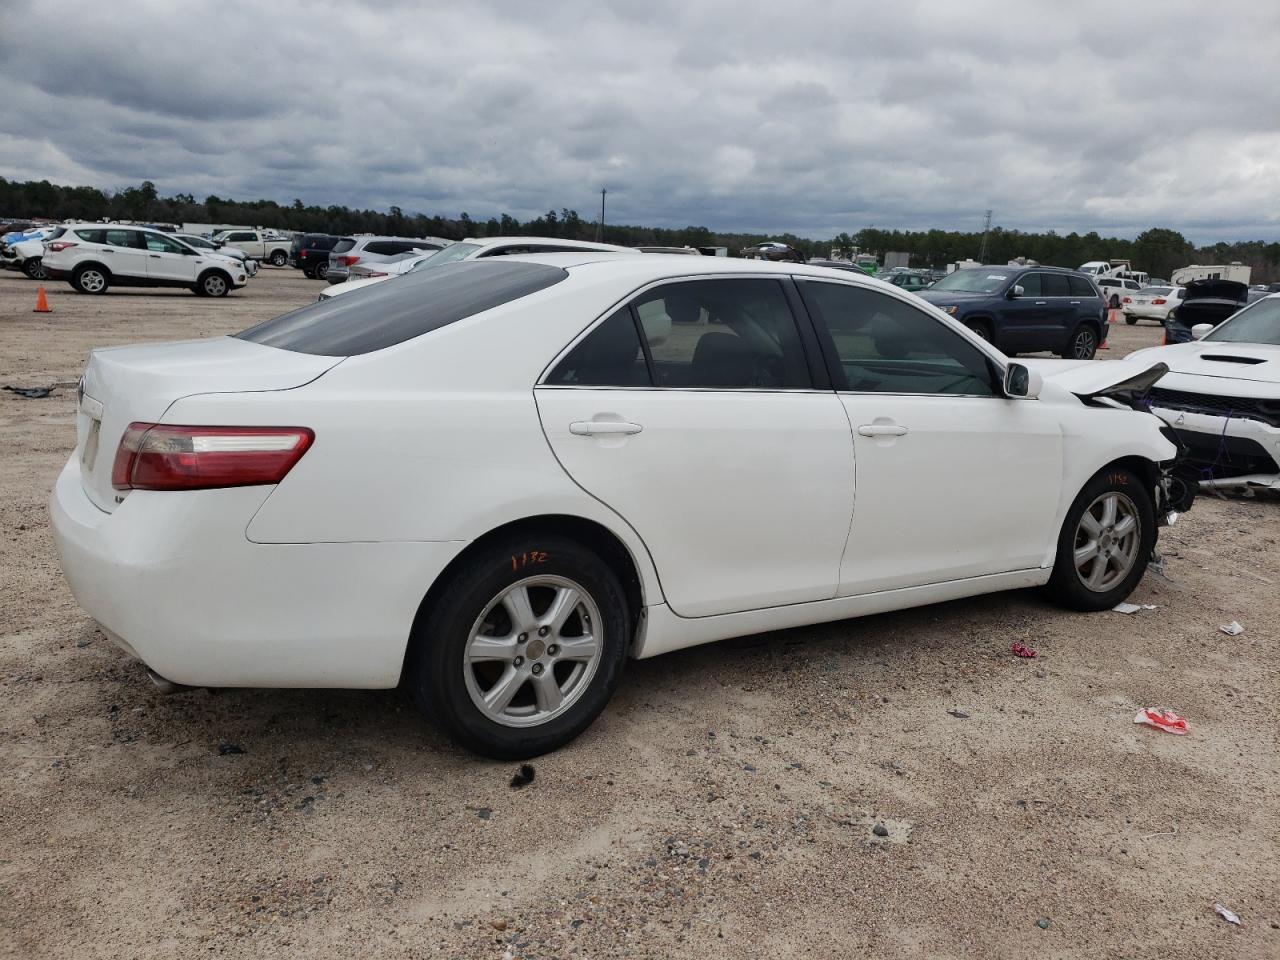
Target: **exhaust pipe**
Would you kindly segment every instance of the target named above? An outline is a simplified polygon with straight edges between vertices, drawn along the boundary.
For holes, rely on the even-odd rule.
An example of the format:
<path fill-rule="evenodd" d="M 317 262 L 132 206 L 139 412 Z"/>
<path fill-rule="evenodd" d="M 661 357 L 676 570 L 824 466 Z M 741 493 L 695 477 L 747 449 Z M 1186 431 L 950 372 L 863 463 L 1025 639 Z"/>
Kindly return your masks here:
<path fill-rule="evenodd" d="M 173 682 L 161 676 L 149 667 L 146 668 L 148 677 L 152 682 L 159 693 L 165 696 L 192 690 L 196 688 L 189 686 Z"/>

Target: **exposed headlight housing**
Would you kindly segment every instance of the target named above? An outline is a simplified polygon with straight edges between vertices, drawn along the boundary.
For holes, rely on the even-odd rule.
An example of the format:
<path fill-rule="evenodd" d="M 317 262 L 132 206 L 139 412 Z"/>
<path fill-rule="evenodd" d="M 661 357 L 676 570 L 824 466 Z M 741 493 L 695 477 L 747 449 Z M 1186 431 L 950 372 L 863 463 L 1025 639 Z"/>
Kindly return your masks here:
<path fill-rule="evenodd" d="M 949 315 L 953 316 L 957 313 L 958 307 L 955 305 L 948 306 L 940 306 L 939 308 Z"/>

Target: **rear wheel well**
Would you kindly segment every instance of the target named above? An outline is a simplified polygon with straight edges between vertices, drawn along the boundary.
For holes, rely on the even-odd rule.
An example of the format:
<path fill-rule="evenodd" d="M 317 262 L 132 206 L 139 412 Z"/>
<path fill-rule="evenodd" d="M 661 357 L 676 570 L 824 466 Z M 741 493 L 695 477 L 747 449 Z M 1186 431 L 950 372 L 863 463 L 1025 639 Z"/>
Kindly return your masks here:
<path fill-rule="evenodd" d="M 627 547 L 612 531 L 597 522 L 570 515 L 543 515 L 517 520 L 493 529 L 470 543 L 448 564 L 431 585 L 416 612 L 410 635 L 416 632 L 440 594 L 471 557 L 504 540 L 550 532 L 577 541 L 600 556 L 616 576 L 624 589 L 633 636 L 638 628 L 644 607 L 643 595 L 638 569 Z M 406 646 L 406 661 L 409 652 Z"/>
<path fill-rule="evenodd" d="M 95 269 L 101 272 L 105 276 L 109 278 L 112 276 L 111 271 L 106 266 L 99 262 L 95 261 L 84 261 L 76 265 L 72 271 L 72 275 L 77 274 L 87 269 Z"/>

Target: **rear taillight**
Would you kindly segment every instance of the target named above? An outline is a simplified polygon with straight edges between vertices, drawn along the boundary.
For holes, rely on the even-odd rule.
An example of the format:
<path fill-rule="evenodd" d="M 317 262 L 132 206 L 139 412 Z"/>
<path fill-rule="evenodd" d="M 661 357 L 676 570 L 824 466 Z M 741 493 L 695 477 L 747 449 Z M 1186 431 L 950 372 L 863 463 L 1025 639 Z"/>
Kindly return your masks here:
<path fill-rule="evenodd" d="M 249 427 L 160 425 L 136 421 L 129 425 L 122 438 L 113 464 L 112 484 L 116 489 L 173 490 L 191 490 L 279 483 L 315 440 L 313 430 L 299 427 Z"/>
<path fill-rule="evenodd" d="M 75 242 L 55 241 L 48 244 L 48 249 L 52 252 L 59 252 L 77 246 Z"/>
<path fill-rule="evenodd" d="M 1166 304 L 1167 300 L 1163 298 L 1155 298 L 1150 302 L 1154 305 L 1161 305 Z"/>
<path fill-rule="evenodd" d="M 307 257 L 307 251 L 304 249 L 300 249 L 297 253 L 297 258 L 302 259 Z"/>
<path fill-rule="evenodd" d="M 360 260 L 360 256 L 345 255 L 341 255 L 337 258 L 341 264 L 348 267 L 352 266 Z"/>
<path fill-rule="evenodd" d="M 1130 303 L 1132 302 L 1131 298 L 1127 296 L 1123 298 L 1123 302 L 1126 303 Z"/>

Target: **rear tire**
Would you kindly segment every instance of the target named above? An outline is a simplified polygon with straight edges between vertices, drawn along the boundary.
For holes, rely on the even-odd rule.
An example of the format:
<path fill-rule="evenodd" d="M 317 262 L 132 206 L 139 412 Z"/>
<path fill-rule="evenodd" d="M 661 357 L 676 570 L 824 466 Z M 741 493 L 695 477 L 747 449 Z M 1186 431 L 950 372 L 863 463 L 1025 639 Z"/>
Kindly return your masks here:
<path fill-rule="evenodd" d="M 42 265 L 42 258 L 38 257 L 31 257 L 24 261 L 22 265 L 22 272 L 29 278 L 35 280 L 43 280 L 47 278 Z"/>
<path fill-rule="evenodd" d="M 1126 314 L 1125 317 L 1125 321 L 1127 325 L 1136 325 L 1138 318 L 1134 316 Z"/>
<path fill-rule="evenodd" d="M 269 257 L 269 261 L 273 266 L 282 267 L 286 264 L 288 257 L 284 251 L 280 250 L 274 250 Z"/>
<path fill-rule="evenodd" d="M 328 274 L 328 266 L 327 262 L 321 262 L 316 266 L 312 272 L 312 276 L 314 279 L 327 280 Z"/>
<path fill-rule="evenodd" d="M 595 553 L 566 538 L 529 534 L 484 549 L 462 565 L 415 623 L 406 664 L 405 683 L 419 708 L 459 744 L 472 751 L 499 760 L 527 759 L 563 747 L 587 728 L 606 705 L 620 681 L 630 643 L 630 618 L 623 588 L 610 568 Z M 553 609 L 562 602 L 569 612 L 557 617 Z"/>
<path fill-rule="evenodd" d="M 302 271 L 305 278 L 310 279 L 315 279 L 316 277 L 315 271 L 309 267 L 304 267 Z"/>
<path fill-rule="evenodd" d="M 1090 478 L 1067 512 L 1059 537 L 1054 569 L 1045 591 L 1057 603 L 1072 610 L 1097 611 L 1109 609 L 1127 598 L 1143 577 L 1156 541 L 1156 520 L 1151 495 L 1141 478 L 1129 468 L 1111 467 Z"/>
<path fill-rule="evenodd" d="M 1082 323 L 1075 330 L 1060 354 L 1063 359 L 1077 359 L 1084 360 L 1093 359 L 1096 354 L 1099 344 L 1098 335 L 1094 328 L 1087 323 Z"/>
<path fill-rule="evenodd" d="M 106 292 L 110 283 L 109 275 L 105 269 L 96 265 L 85 265 L 76 269 L 71 279 L 71 284 L 77 292 L 88 294 L 101 294 Z"/>

